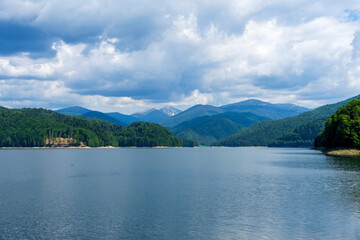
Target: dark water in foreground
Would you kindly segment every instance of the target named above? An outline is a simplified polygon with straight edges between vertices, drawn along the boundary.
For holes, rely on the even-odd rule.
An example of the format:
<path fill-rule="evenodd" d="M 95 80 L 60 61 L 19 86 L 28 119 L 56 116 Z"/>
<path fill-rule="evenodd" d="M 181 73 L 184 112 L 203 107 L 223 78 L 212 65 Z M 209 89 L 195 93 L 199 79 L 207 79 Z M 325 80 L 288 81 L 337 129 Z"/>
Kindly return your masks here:
<path fill-rule="evenodd" d="M 325 156 L 316 151 L 301 149 L 223 148 L 199 148 L 197 149 L 141 149 L 37 150 L 0 150 L 0 239 L 360 239 L 360 159 L 344 159 Z"/>

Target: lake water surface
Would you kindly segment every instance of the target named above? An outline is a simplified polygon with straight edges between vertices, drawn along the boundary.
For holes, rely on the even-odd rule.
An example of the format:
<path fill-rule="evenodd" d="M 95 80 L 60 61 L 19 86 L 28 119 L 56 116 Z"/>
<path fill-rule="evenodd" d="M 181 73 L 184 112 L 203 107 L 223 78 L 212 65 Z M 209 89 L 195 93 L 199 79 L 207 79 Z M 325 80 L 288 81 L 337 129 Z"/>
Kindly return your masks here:
<path fill-rule="evenodd" d="M 326 156 L 316 151 L 304 149 L 260 148 L 203 148 L 185 149 L 134 149 L 0 150 L 0 239 L 218 239 L 360 239 L 360 160 L 356 158 L 342 158 Z"/>

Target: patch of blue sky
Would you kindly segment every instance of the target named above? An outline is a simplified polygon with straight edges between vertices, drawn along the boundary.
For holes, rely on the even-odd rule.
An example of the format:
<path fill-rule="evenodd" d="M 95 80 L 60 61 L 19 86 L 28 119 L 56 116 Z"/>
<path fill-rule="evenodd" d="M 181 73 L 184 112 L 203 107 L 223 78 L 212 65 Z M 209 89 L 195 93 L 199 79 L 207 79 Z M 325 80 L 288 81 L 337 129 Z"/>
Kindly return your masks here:
<path fill-rule="evenodd" d="M 348 9 L 347 9 L 344 11 L 347 16 L 347 21 L 355 22 L 359 20 L 360 18 L 360 10 Z"/>

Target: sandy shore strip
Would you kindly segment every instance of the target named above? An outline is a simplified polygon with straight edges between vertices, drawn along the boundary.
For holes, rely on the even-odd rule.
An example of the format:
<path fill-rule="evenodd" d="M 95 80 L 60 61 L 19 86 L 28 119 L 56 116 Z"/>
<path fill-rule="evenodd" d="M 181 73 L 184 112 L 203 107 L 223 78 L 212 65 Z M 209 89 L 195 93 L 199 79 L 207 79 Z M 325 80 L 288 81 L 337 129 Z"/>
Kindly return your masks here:
<path fill-rule="evenodd" d="M 337 156 L 360 156 L 360 150 L 358 149 L 328 149 L 323 151 L 326 155 Z"/>

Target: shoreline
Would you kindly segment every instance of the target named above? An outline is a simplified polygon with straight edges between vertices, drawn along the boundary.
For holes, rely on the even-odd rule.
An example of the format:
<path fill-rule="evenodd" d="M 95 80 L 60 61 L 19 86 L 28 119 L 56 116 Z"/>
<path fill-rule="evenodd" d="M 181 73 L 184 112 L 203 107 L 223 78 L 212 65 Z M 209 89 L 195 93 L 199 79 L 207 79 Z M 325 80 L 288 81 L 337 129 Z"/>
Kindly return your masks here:
<path fill-rule="evenodd" d="M 322 150 L 323 153 L 330 156 L 340 156 L 349 157 L 356 156 L 360 156 L 360 151 L 359 149 L 351 148 L 338 148 L 334 149 L 326 149 Z"/>
<path fill-rule="evenodd" d="M 111 146 L 95 147 L 84 146 L 80 147 L 74 146 L 70 146 L 72 147 L 0 147 L 0 150 L 17 150 L 26 149 L 113 149 L 122 148 L 141 149 L 158 149 L 177 148 L 185 148 L 183 147 L 169 147 L 165 146 L 147 147 L 137 147 L 133 146 L 125 147 L 115 147 Z"/>

